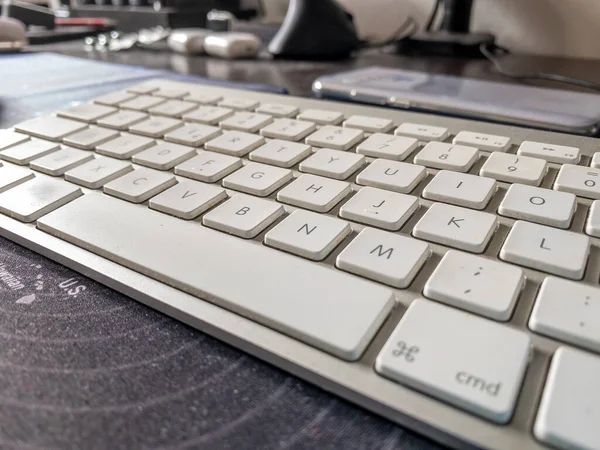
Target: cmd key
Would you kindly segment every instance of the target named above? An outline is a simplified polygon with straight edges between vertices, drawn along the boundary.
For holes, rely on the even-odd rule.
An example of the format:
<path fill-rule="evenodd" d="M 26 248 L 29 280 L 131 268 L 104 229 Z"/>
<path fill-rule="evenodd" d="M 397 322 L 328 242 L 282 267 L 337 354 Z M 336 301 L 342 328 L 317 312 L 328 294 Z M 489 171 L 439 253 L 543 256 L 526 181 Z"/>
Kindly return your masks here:
<path fill-rule="evenodd" d="M 418 299 L 412 303 L 377 358 L 376 369 L 381 375 L 464 409 L 497 423 L 506 423 L 510 420 L 528 362 L 530 346 L 530 339 L 526 333 L 426 300 Z"/>

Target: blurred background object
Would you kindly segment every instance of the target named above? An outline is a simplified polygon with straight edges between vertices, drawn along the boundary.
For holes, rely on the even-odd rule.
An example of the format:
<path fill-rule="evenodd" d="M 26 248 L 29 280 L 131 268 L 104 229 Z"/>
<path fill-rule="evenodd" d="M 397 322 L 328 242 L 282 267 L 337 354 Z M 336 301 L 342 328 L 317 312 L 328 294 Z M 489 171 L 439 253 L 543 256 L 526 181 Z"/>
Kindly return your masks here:
<path fill-rule="evenodd" d="M 600 58 L 600 28 L 597 23 L 600 16 L 600 0 L 476 0 L 473 9 L 472 30 L 492 33 L 496 36 L 498 44 L 520 53 L 578 58 Z M 361 38 L 376 41 L 387 38 L 408 16 L 414 17 L 418 23 L 425 24 L 437 0 L 338 0 L 355 18 L 355 23 Z M 282 20 L 287 8 L 287 0 L 263 0 L 264 9 L 271 21 Z"/>

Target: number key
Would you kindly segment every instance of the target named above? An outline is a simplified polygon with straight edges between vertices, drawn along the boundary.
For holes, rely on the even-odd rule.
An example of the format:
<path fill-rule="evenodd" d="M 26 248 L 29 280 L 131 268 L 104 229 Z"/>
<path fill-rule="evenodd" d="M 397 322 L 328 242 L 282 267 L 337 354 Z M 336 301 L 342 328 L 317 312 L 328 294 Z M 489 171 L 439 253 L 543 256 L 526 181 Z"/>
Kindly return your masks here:
<path fill-rule="evenodd" d="M 349 149 L 362 140 L 365 134 L 360 130 L 349 128 L 345 128 L 334 126 L 323 126 L 322 128 L 306 138 L 306 144 L 318 147 L 324 147 L 344 151 Z"/>
<path fill-rule="evenodd" d="M 480 175 L 496 179 L 496 180 L 511 183 L 518 183 L 530 185 L 539 186 L 547 169 L 546 161 L 539 159 L 497 152 L 493 152 L 481 168 Z"/>
<path fill-rule="evenodd" d="M 467 172 L 478 158 L 478 149 L 474 147 L 463 146 L 439 142 L 430 142 L 415 156 L 414 163 L 438 169 L 445 169 L 463 172 Z"/>

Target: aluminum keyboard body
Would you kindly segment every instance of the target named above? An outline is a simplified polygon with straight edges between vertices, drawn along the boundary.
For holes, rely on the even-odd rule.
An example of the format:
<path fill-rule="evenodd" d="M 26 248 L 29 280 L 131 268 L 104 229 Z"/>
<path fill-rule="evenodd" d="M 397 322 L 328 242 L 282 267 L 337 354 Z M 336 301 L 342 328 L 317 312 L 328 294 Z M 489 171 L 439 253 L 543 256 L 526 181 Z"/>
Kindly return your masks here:
<path fill-rule="evenodd" d="M 78 125 L 66 131 L 52 125 L 38 133 L 36 125 L 25 125 L 18 136 L 36 136 L 46 143 L 16 165 L 12 154 L 1 158 L 1 169 L 28 165 L 36 180 L 58 180 L 81 191 L 61 194 L 65 202 L 40 212 L 10 214 L 10 203 L 0 215 L 0 234 L 154 308 L 393 421 L 455 448 L 538 449 L 550 444 L 565 448 L 578 444 L 558 432 L 550 414 L 553 402 L 564 401 L 556 392 L 574 374 L 558 364 L 566 361 L 596 370 L 600 340 L 594 335 L 575 334 L 570 327 L 552 324 L 554 309 L 565 308 L 565 317 L 572 310 L 550 294 L 564 289 L 578 299 L 594 298 L 600 276 L 599 242 L 591 220 L 596 174 L 578 190 L 573 184 L 582 170 L 596 173 L 592 159 L 598 147 L 596 139 L 402 111 L 157 80 L 143 84 L 157 89 L 113 96 L 109 102 L 122 103 L 120 116 L 108 122 L 109 109 L 98 117 L 76 117 Z M 64 235 L 68 210 L 94 212 L 96 195 L 108 211 L 113 202 L 122 202 L 133 217 L 148 218 L 148 223 L 164 214 L 166 224 L 176 220 L 199 227 L 218 228 L 206 234 L 238 240 L 261 255 L 279 251 L 285 257 L 284 268 L 295 261 L 324 268 L 357 279 L 357 292 L 375 293 L 380 310 L 372 310 L 371 327 L 360 332 L 352 349 L 333 345 L 322 328 L 294 330 L 287 318 L 265 319 L 258 307 L 229 302 L 234 294 L 216 295 L 167 274 L 160 260 L 152 270 L 115 249 L 109 251 Z M 463 393 L 453 394 L 439 380 L 399 367 L 390 354 L 410 365 L 430 345 L 440 353 L 429 353 L 442 374 L 450 352 L 484 351 L 479 343 L 503 341 L 509 332 L 512 351 L 502 356 L 493 348 L 486 357 L 515 381 L 502 406 Z M 199 123 L 186 117 L 205 117 L 206 139 L 198 135 L 192 148 L 213 148 L 223 159 L 210 163 L 216 169 L 204 180 L 194 176 L 194 181 L 224 188 L 226 195 L 215 192 L 215 200 L 190 220 L 172 217 L 169 199 L 158 199 L 158 194 L 190 180 L 197 165 L 187 163 L 192 157 L 175 122 Z M 132 169 L 161 171 L 176 180 L 143 198 L 135 193 L 122 194 L 116 180 L 86 181 L 81 173 L 69 172 L 101 154 L 115 159 L 115 149 L 106 144 L 117 137 L 107 131 L 78 136 L 98 125 L 103 130 L 130 130 L 135 134 L 135 151 L 120 153 L 112 173 L 126 177 L 133 157 Z M 390 275 L 363 265 L 349 248 L 365 228 L 419 243 L 410 248 L 411 266 Z M 470 267 L 471 259 L 460 255 L 473 255 L 499 265 L 498 286 L 512 293 L 475 305 L 444 287 L 450 286 L 442 267 Z M 420 164 L 407 186 L 366 183 L 370 175 L 364 171 L 374 164 L 373 147 L 361 145 L 376 129 L 390 136 L 401 124 L 405 129 L 389 161 Z M 216 209 L 240 193 L 281 206 L 266 227 L 250 225 L 243 231 L 224 229 Z M 347 228 L 327 222 L 322 226 L 333 234 L 327 247 L 297 249 L 284 228 L 275 233 L 277 227 L 306 211 L 349 224 Z M 565 254 L 556 261 L 536 261 L 534 249 L 524 255 L 518 240 L 533 223 L 544 224 L 561 233 L 571 232 Z M 323 200 L 322 207 L 303 204 L 291 186 L 303 177 L 325 178 L 329 183 L 348 183 L 349 191 L 340 190 L 339 199 Z M 512 194 L 516 200 L 503 202 L 517 185 L 565 194 L 540 220 L 518 201 L 526 195 L 546 201 L 543 193 Z M 461 221 L 449 207 L 467 208 L 478 228 L 464 236 L 441 236 L 426 216 L 449 214 L 449 225 L 460 229 Z M 259 149 L 271 140 L 259 130 L 270 127 L 270 136 L 285 134 L 298 119 L 315 126 L 301 126 L 294 138 L 294 156 L 282 161 L 274 149 Z M 380 189 L 396 196 L 389 201 L 404 208 L 366 223 L 361 216 L 363 201 L 372 203 Z M 490 398 L 506 393 L 495 381 L 457 368 L 457 378 L 487 391 Z M 238 142 L 245 149 L 221 148 L 213 128 L 256 135 L 255 140 Z M 243 168 L 234 162 L 240 155 L 244 164 L 268 164 L 256 184 L 248 187 L 246 177 L 230 178 Z M 287 290 L 294 299 L 294 276 L 274 271 L 259 282 L 273 282 L 275 295 Z M 152 153 L 147 139 L 183 146 L 176 162 L 161 160 L 160 149 Z M 421 320 L 444 303 L 439 326 L 428 333 L 409 327 L 411 321 Z M 53 155 L 55 142 L 69 145 L 65 158 L 74 163 L 65 171 L 40 158 Z M 470 175 L 457 183 L 474 181 L 472 192 L 446 199 L 447 186 L 455 182 L 456 173 Z M 507 157 L 508 167 L 519 159 L 530 165 L 501 174 L 489 155 L 493 150 Z M 353 316 L 320 310 L 313 297 L 306 305 L 315 316 L 326 314 L 334 331 L 338 320 L 352 320 Z M 350 116 L 365 116 L 357 121 L 366 133 L 331 134 Z M 323 147 L 330 153 L 323 153 L 324 162 L 347 154 L 345 165 L 330 170 L 316 158 Z M 223 277 L 251 285 L 238 262 Z M 455 336 L 454 319 L 458 328 L 477 322 L 472 339 Z M 149 109 L 158 120 L 149 130 L 135 113 Z M 457 137 L 453 155 L 440 158 L 448 147 L 425 146 L 431 142 L 450 143 Z M 0 210 L 4 194 L 33 180 L 29 178 L 0 189 Z M 538 300 L 545 283 L 559 283 L 546 290 L 550 307 Z M 395 335 L 420 339 L 419 350 L 404 340 L 393 341 Z M 476 138 L 487 135 L 509 138 L 488 141 L 476 147 Z M 529 144 L 521 148 L 522 142 L 545 143 L 555 146 L 547 158 L 543 145 Z M 600 329 L 599 315 L 589 314 L 589 327 Z M 562 171 L 558 161 L 571 161 L 577 168 Z M 204 101 L 221 110 L 197 111 Z M 581 448 L 598 438 L 582 435 Z M 365 191 L 363 200 L 355 193 L 370 186 L 376 194 Z M 511 182 L 515 172 L 530 182 Z M 540 160 L 547 162 L 540 176 L 536 171 Z M 238 101 L 216 105 L 218 97 Z M 460 272 L 452 278 L 461 291 Z M 250 118 L 235 114 L 257 110 Z M 170 98 L 154 95 L 159 87 Z M 567 289 L 572 281 L 583 291 Z M 540 247 L 550 246 L 551 233 Z M 386 292 L 394 293 L 389 306 Z M 443 341 L 451 344 L 441 352 Z M 91 150 L 82 147 L 91 141 Z"/>

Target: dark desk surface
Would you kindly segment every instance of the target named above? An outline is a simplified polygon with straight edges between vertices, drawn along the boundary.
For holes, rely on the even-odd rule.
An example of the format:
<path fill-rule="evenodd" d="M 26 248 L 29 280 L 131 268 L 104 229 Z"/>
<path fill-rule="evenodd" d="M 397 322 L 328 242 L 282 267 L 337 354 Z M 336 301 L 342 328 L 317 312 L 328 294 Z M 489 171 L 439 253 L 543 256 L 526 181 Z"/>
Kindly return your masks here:
<path fill-rule="evenodd" d="M 269 59 L 228 61 L 204 56 L 187 56 L 175 54 L 166 51 L 144 50 L 110 53 L 85 51 L 82 41 L 34 47 L 34 51 L 50 51 L 72 56 L 173 71 L 185 74 L 199 75 L 222 80 L 252 82 L 268 84 L 284 87 L 293 95 L 310 96 L 312 81 L 319 76 L 362 67 L 383 66 L 468 77 L 489 80 L 574 90 L 580 90 L 569 85 L 542 81 L 516 81 L 495 72 L 491 63 L 486 60 L 462 60 L 442 57 L 432 58 L 411 58 L 394 55 L 375 49 L 363 52 L 355 59 L 316 62 L 273 60 Z M 502 62 L 505 69 L 521 72 L 550 72 L 588 80 L 600 83 L 600 60 L 588 60 L 542 57 L 534 57 L 526 55 L 508 55 Z"/>

